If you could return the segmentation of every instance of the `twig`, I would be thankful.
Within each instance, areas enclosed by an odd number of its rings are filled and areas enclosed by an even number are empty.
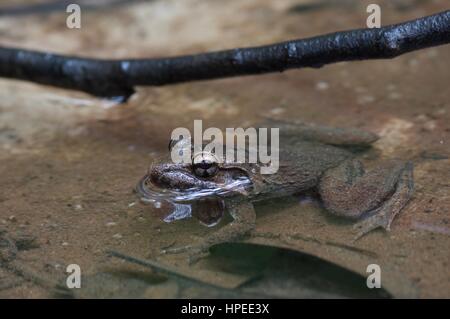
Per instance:
[[[23,279],[31,282],[39,286],[50,290],[61,291],[66,291],[68,287],[64,287],[62,284],[55,280],[37,272],[31,268],[20,262],[16,261],[12,261],[3,265],[2,265],[4,269],[8,270],[14,273],[19,276]]]
[[[281,72],[288,69],[307,67],[321,67],[327,64],[345,61],[372,59],[389,59],[411,51],[449,43],[450,39],[450,10],[433,15],[395,25],[372,29],[361,29],[334,33],[316,37],[251,48],[239,48],[230,50],[166,58],[110,60],[93,59],[59,55],[13,48],[0,47],[0,77],[20,79],[65,88],[84,91],[99,96],[126,100],[134,91],[133,87],[139,85],[150,85],[157,86],[182,82],[275,72]]]
[[[142,266],[151,269],[154,273],[163,275],[169,277],[174,277],[178,279],[185,280],[198,283],[198,284],[210,286],[216,288],[222,289],[222,288],[213,284],[207,282],[184,274],[173,268],[172,267],[160,264],[154,261],[142,259],[128,255],[112,250],[108,250],[106,253],[110,256],[124,260],[128,262]]]
[[[58,283],[58,282],[48,277],[38,273],[21,262],[16,259],[19,250],[17,246],[17,242],[13,239],[9,237],[5,230],[0,229],[0,267],[4,269],[12,272],[19,276],[23,279],[34,283],[42,287],[50,289],[54,289],[64,291],[66,288]],[[7,289],[9,285],[8,284],[0,289]],[[20,236],[21,239],[26,237]]]

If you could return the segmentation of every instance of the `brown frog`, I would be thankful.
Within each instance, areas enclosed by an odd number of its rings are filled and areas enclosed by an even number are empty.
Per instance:
[[[237,240],[252,230],[255,226],[256,217],[253,202],[305,192],[316,191],[326,210],[333,214],[359,221],[355,226],[358,238],[374,229],[381,227],[388,231],[394,218],[411,198],[413,191],[413,167],[412,162],[386,161],[366,173],[362,163],[356,157],[378,139],[377,135],[356,129],[340,129],[295,122],[271,122],[270,127],[280,128],[279,169],[275,174],[260,175],[261,163],[220,163],[208,158],[188,164],[160,163],[152,166],[143,181],[160,187],[180,191],[198,189],[219,189],[237,180],[245,178],[249,180],[249,185],[243,189],[227,192],[215,196],[222,198],[226,208],[233,218],[232,222],[211,234],[201,243],[184,247],[168,249],[165,253],[177,253],[187,251],[197,254],[206,252],[210,246],[218,243]]]

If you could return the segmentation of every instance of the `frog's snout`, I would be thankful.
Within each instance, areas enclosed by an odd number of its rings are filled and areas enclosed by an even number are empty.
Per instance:
[[[152,165],[149,170],[150,181],[155,185],[162,188],[170,189],[175,190],[180,190],[209,188],[212,186],[207,182],[203,181],[197,178],[192,174],[182,167],[179,167],[175,165],[166,164]]]

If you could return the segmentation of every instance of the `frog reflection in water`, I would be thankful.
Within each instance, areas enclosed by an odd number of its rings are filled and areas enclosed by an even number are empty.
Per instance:
[[[275,174],[260,175],[261,163],[218,163],[208,158],[191,164],[164,163],[152,165],[145,180],[161,188],[179,191],[197,189],[201,190],[222,188],[227,184],[246,177],[250,182],[250,187],[224,193],[222,198],[226,209],[235,220],[207,236],[201,243],[183,247],[168,249],[165,253],[191,252],[191,256],[197,256],[206,252],[210,246],[219,243],[238,240],[255,228],[256,216],[253,203],[257,201],[286,196],[298,193],[314,191],[318,194],[325,209],[332,214],[356,220],[356,239],[372,230],[381,227],[388,230],[394,218],[410,199],[413,192],[413,167],[411,162],[385,161],[378,166],[366,172],[361,162],[356,158],[363,148],[367,148],[379,138],[374,134],[356,129],[340,129],[300,123],[272,122],[270,126],[280,128],[279,169]]]

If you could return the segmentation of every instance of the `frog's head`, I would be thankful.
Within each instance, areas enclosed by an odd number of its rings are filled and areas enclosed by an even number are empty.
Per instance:
[[[190,163],[174,163],[169,160],[161,161],[150,166],[148,175],[152,183],[157,186],[164,189],[181,191],[188,190],[225,189],[226,186],[240,184],[236,182],[249,178],[248,169],[248,165],[232,163],[226,163],[225,158],[219,159],[216,154],[205,152],[200,152],[193,155]],[[169,143],[169,150],[174,146]]]
[[[228,185],[248,177],[248,175],[245,168],[238,165],[231,165],[223,164],[212,154],[200,153],[192,157],[192,163],[179,163],[163,162],[155,163],[150,167],[149,172],[150,181],[158,187],[170,190],[181,190],[195,189],[199,190],[224,188]]]

